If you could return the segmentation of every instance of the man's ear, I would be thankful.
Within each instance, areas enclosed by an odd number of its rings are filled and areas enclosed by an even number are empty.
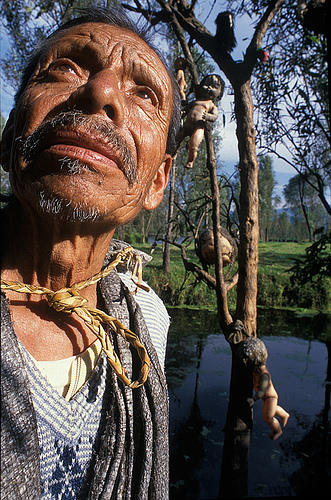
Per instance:
[[[167,154],[164,160],[157,171],[152,181],[146,196],[143,204],[143,208],[147,210],[153,210],[159,205],[163,198],[164,191],[168,183],[170,171],[172,160],[171,156]]]

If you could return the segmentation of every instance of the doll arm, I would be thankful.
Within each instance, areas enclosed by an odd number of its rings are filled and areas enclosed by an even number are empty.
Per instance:
[[[214,106],[211,112],[204,112],[203,116],[204,120],[212,122],[215,122],[217,118],[218,114],[218,110],[216,106]]]

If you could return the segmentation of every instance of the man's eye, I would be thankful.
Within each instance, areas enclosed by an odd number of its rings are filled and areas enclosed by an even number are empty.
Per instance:
[[[74,68],[70,63],[62,62],[58,61],[53,63],[49,66],[48,71],[57,71],[71,73],[75,74],[76,73]]]
[[[137,89],[136,94],[138,97],[145,101],[149,101],[154,105],[158,104],[157,103],[157,98],[153,90],[149,88],[145,87],[147,88],[143,88]]]
[[[151,98],[150,94],[146,91],[145,90],[141,90],[137,92],[137,95],[141,97],[143,99],[148,100],[146,99],[151,99]]]

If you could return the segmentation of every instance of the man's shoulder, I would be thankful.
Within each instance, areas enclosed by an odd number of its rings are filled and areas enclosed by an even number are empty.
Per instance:
[[[131,247],[132,249],[132,253],[141,259],[141,262],[143,267],[152,260],[152,257],[144,252],[134,248],[129,244],[121,240],[112,239],[105,257],[104,265],[106,265],[114,259],[118,253],[126,248]],[[123,265],[122,267],[118,266],[117,270],[120,271],[127,269],[127,266]],[[134,266],[134,262],[132,262],[131,267],[129,264],[129,269]]]
[[[134,293],[134,297],[141,310],[153,344],[157,353],[162,367],[164,366],[168,331],[170,324],[170,318],[167,310],[163,302],[151,287],[144,281],[142,280],[143,288],[137,288],[135,283],[131,279],[131,272],[127,271],[128,272],[119,272],[118,275],[130,292]]]
[[[132,295],[140,308],[151,338],[160,360],[161,366],[165,366],[164,365],[167,337],[168,331],[170,324],[170,318],[167,310],[163,302],[146,281],[142,280],[141,287],[137,286],[135,280],[132,280],[132,275],[133,265],[128,267],[124,265],[117,267],[116,271],[119,278]],[[107,261],[113,260],[117,253],[130,245],[120,240],[113,240],[106,257]],[[140,258],[143,266],[152,260],[152,257],[144,252],[133,248],[132,252]]]

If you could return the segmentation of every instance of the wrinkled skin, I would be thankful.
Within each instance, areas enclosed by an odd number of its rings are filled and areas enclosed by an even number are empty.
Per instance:
[[[120,29],[91,23],[74,27],[58,34],[41,61],[18,105],[15,115],[15,137],[29,135],[44,121],[68,109],[79,109],[93,118],[111,122],[126,141],[136,161],[140,176],[138,184],[130,188],[118,167],[111,162],[105,162],[105,158],[98,158],[87,150],[80,151],[77,147],[60,146],[61,137],[58,143],[44,152],[33,166],[43,187],[69,199],[74,198],[76,202],[95,203],[97,199],[101,210],[117,224],[132,219],[142,207],[154,208],[152,182],[156,171],[165,160],[164,142],[167,132],[170,113],[170,104],[163,86],[163,79],[169,83],[169,77],[159,71],[161,63],[155,54],[136,36]],[[84,177],[75,178],[58,172],[49,176],[44,164],[57,163],[59,156],[84,157],[97,171],[84,172]],[[26,164],[18,155],[16,166],[15,194],[21,198],[27,188],[23,187],[32,176],[25,172]],[[84,143],[84,130],[68,131],[73,136],[81,135],[77,142]],[[107,117],[106,106],[112,109],[112,118]]]
[[[8,230],[3,255],[2,278],[9,280],[16,280],[56,290],[91,276],[100,270],[111,239],[117,227],[135,217],[142,208],[153,209],[161,202],[168,179],[172,159],[165,153],[168,130],[172,107],[172,89],[169,76],[158,56],[136,35],[126,30],[100,23],[85,23],[60,32],[47,42],[38,65],[10,118],[3,134],[3,167],[10,170],[12,187],[20,203],[9,213],[7,222]],[[82,352],[96,338],[79,319],[51,310],[40,296],[6,293],[11,302],[10,308],[17,335],[36,360],[51,360],[64,358]],[[26,138],[46,122],[62,113],[78,109],[87,120],[84,124],[65,126],[48,132],[37,155],[30,161],[21,152],[17,138]],[[138,181],[130,182],[124,174],[125,166],[118,150],[93,127],[92,133],[88,123],[111,127],[125,144],[135,164]],[[41,190],[45,199],[61,199],[62,213],[56,215],[40,208],[39,200]],[[99,214],[93,220],[85,221],[70,219],[68,212],[76,207]],[[96,286],[91,286],[82,291],[92,308],[97,305]],[[64,157],[82,162],[83,166],[75,172],[60,163]]]

